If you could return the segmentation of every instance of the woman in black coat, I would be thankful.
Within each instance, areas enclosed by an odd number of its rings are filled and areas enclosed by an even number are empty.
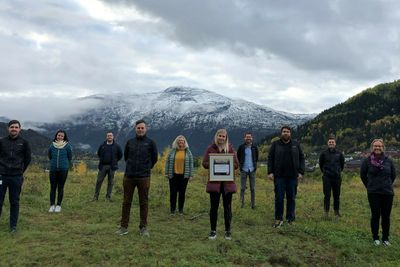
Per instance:
[[[389,240],[390,218],[394,194],[393,185],[396,175],[395,167],[391,159],[388,158],[384,153],[384,143],[382,139],[374,139],[371,144],[371,155],[363,161],[360,172],[361,179],[367,190],[369,203],[371,210],[371,229],[374,245],[379,246],[381,242],[379,239],[379,222],[381,218],[382,231],[382,244],[386,246],[390,245]]]

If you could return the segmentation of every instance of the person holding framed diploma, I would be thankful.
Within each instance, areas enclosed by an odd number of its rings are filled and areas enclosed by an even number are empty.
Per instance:
[[[234,148],[229,143],[228,134],[225,129],[219,129],[215,134],[213,143],[207,149],[204,155],[202,164],[205,169],[210,169],[209,179],[207,183],[206,191],[210,196],[210,222],[211,230],[209,234],[209,239],[214,240],[217,236],[216,228],[217,224],[218,210],[220,198],[222,196],[224,210],[225,232],[225,239],[230,240],[232,239],[231,234],[231,227],[232,211],[231,206],[233,193],[236,193],[236,185],[234,181],[234,169],[238,169],[239,163]]]

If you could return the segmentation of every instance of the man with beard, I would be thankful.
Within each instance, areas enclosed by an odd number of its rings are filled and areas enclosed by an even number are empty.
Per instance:
[[[8,187],[9,190],[10,214],[10,232],[15,233],[17,229],[17,225],[19,213],[19,202],[22,184],[23,182],[23,174],[27,168],[31,160],[31,149],[29,143],[19,135],[21,130],[21,125],[19,121],[15,120],[11,120],[8,124],[8,136],[0,139],[0,216],[1,216],[4,199]]]
[[[320,154],[319,161],[319,166],[323,174],[322,178],[323,182],[324,204],[324,213],[326,218],[329,215],[331,191],[332,191],[334,200],[334,213],[336,217],[340,217],[339,208],[339,202],[341,183],[341,173],[344,167],[344,156],[341,152],[336,150],[336,142],[334,137],[330,136],[327,143],[328,149],[324,151]]]
[[[303,178],[305,167],[304,155],[299,144],[295,141],[291,139],[291,129],[288,125],[281,128],[281,134],[280,139],[273,142],[270,148],[268,159],[268,178],[274,181],[275,201],[275,222],[272,227],[277,228],[283,226],[283,216],[284,202],[285,194],[287,201],[286,218],[288,223],[291,224],[295,219],[295,200],[297,192],[298,180]]]
[[[240,164],[241,180],[241,190],[240,195],[241,207],[244,208],[244,196],[245,194],[247,177],[249,177],[250,188],[251,194],[251,208],[254,209],[255,207],[255,184],[256,172],[258,157],[258,149],[253,143],[253,138],[251,132],[246,132],[244,138],[245,143],[240,145],[237,152],[237,156]]]

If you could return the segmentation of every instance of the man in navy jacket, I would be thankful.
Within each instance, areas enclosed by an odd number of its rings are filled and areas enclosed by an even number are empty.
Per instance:
[[[98,168],[99,170],[97,178],[96,187],[94,196],[93,200],[97,202],[101,187],[106,175],[108,176],[108,182],[106,195],[106,199],[111,202],[111,195],[114,182],[114,176],[115,172],[118,168],[118,162],[122,157],[122,150],[118,143],[115,142],[114,138],[113,133],[109,132],[106,136],[106,139],[102,145],[98,149],[97,154],[99,158],[99,164]]]
[[[9,190],[10,212],[10,232],[15,233],[16,232],[19,213],[19,201],[21,189],[23,181],[23,174],[27,168],[31,160],[31,149],[29,143],[19,135],[21,130],[21,125],[19,121],[15,120],[11,120],[8,124],[8,136],[0,139],[0,216],[1,216],[4,199],[8,187]]]

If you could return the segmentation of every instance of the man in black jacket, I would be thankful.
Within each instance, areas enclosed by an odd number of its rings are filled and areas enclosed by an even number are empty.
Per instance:
[[[270,149],[268,157],[268,178],[274,181],[275,201],[275,222],[273,226],[276,228],[283,225],[283,213],[285,193],[287,200],[287,206],[286,219],[290,225],[295,219],[295,200],[297,192],[298,179],[302,179],[303,175],[304,175],[305,163],[304,155],[298,143],[291,139],[291,128],[287,126],[283,126],[281,129],[281,136],[279,140],[273,142]]]
[[[253,143],[253,138],[251,132],[246,132],[244,137],[245,143],[240,145],[237,151],[237,156],[240,164],[241,178],[241,190],[240,199],[242,209],[244,206],[244,197],[246,186],[246,182],[248,176],[249,178],[250,187],[251,193],[251,206],[253,210],[255,207],[255,183],[256,173],[258,158],[258,149]]]
[[[331,192],[332,190],[334,201],[334,212],[336,217],[340,217],[339,208],[339,203],[341,184],[341,173],[344,167],[344,156],[341,152],[336,150],[336,141],[334,137],[330,136],[327,143],[328,149],[324,151],[320,154],[319,161],[319,166],[323,174],[322,178],[323,182],[324,204],[324,212],[326,217],[328,216],[330,207],[330,202]]]
[[[129,140],[128,141],[125,147],[124,156],[126,163],[126,168],[123,182],[124,196],[122,207],[122,212],[121,227],[116,233],[120,235],[128,234],[128,226],[133,195],[135,187],[138,188],[140,211],[140,222],[139,227],[141,236],[149,236],[149,233],[147,229],[148,199],[148,195],[150,184],[150,180],[151,170],[158,160],[158,154],[155,142],[146,136],[147,127],[144,120],[138,120],[135,124],[136,137]]]
[[[122,157],[122,150],[118,143],[115,142],[114,138],[113,133],[109,132],[106,136],[106,140],[98,149],[97,154],[99,158],[99,164],[98,168],[99,170],[96,184],[95,193],[93,198],[94,202],[98,200],[100,190],[103,182],[106,175],[108,176],[108,181],[106,197],[107,201],[111,201],[111,195],[114,182],[114,174],[118,167],[118,162]]]
[[[31,149],[29,143],[19,135],[21,130],[21,125],[19,121],[15,120],[11,120],[8,124],[8,136],[0,139],[0,216],[1,216],[4,199],[8,187],[9,190],[10,212],[10,232],[15,233],[16,232],[19,213],[19,200],[23,179],[23,174],[27,168],[31,160]]]

